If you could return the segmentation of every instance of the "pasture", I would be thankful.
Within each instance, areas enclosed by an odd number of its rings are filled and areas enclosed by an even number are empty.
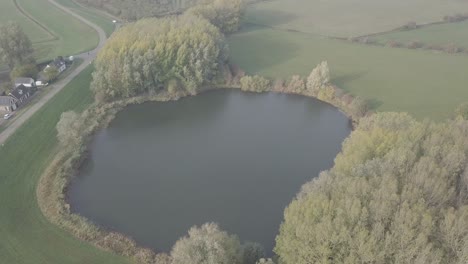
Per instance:
[[[468,21],[462,21],[464,22],[441,24],[427,26],[413,30],[405,31],[397,31],[371,37],[379,43],[384,44],[390,41],[397,41],[406,44],[414,41],[418,41],[424,44],[431,44],[443,46],[451,44],[463,48],[468,49]]]
[[[94,48],[98,42],[98,37],[96,32],[90,27],[54,6],[46,0],[7,0],[0,3],[0,22],[3,23],[10,20],[19,22],[22,27],[31,40],[35,51],[35,56],[38,62],[43,62],[51,59],[59,55],[72,55],[81,53]]]
[[[79,264],[84,263],[110,263],[114,264],[127,263],[125,259],[102,251],[88,244],[81,242],[68,233],[50,223],[45,219],[37,205],[36,196],[36,187],[38,179],[56,151],[57,146],[55,126],[59,119],[62,112],[70,110],[82,111],[92,100],[89,84],[91,79],[92,66],[90,66],[61,91],[46,105],[25,123],[0,149],[0,192],[2,204],[0,208],[0,263],[50,264],[73,263]]]
[[[468,2],[455,0],[395,0],[391,1],[385,0],[270,0],[249,6],[246,22],[278,28],[294,30],[328,36],[343,37],[351,37],[392,30],[414,20],[419,24],[441,21],[443,16],[468,12]]]
[[[229,38],[231,54],[231,60],[249,73],[263,75],[275,78],[287,78],[295,73],[306,77],[320,61],[328,60],[331,70],[333,83],[350,92],[369,100],[373,108],[379,111],[401,111],[408,112],[418,118],[431,118],[437,120],[441,120],[451,116],[454,109],[461,103],[468,100],[467,80],[468,56],[464,55],[450,55],[437,53],[430,51],[401,49],[362,45],[308,34],[250,26]]]

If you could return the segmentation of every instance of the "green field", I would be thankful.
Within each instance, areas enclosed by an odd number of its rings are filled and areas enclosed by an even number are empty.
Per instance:
[[[0,211],[0,263],[62,264],[67,263],[83,264],[128,263],[125,259],[101,251],[90,245],[77,240],[70,234],[60,229],[47,221],[41,213],[36,200],[36,187],[38,179],[48,163],[52,159],[57,147],[55,126],[62,112],[70,110],[82,111],[92,100],[89,85],[91,77],[92,67],[88,67],[55,97],[20,128],[0,149],[0,197],[1,202]]]
[[[56,2],[70,9],[77,14],[83,17],[97,25],[103,29],[108,37],[114,32],[115,26],[113,22],[112,23],[113,18],[107,15],[103,12],[90,8],[85,7],[78,4],[72,0],[56,0]]]
[[[394,40],[403,43],[408,43],[412,41],[418,41],[425,44],[434,44],[444,46],[449,44],[453,44],[463,48],[468,49],[468,21],[462,21],[464,22],[441,24],[433,25],[424,27],[414,30],[393,32],[371,37],[378,42],[384,44],[389,41]]]
[[[230,37],[229,41],[232,61],[249,73],[256,73],[276,78],[286,78],[294,74],[308,75],[313,68],[321,61],[328,60],[332,75],[332,82],[353,94],[361,96],[369,100],[373,108],[379,111],[403,111],[408,112],[418,118],[430,117],[436,120],[441,120],[450,116],[455,108],[461,103],[468,100],[467,80],[468,56],[464,55],[454,55],[438,54],[431,51],[400,49],[354,44],[343,41],[330,39],[309,34],[277,30],[261,27],[251,27]]]
[[[75,55],[93,49],[98,43],[98,35],[93,29],[80,21],[67,14],[50,3],[46,0],[16,0],[17,3],[27,15],[21,12],[15,5],[13,0],[4,0],[0,5],[0,22],[3,23],[10,20],[19,22],[21,24],[33,43],[36,59],[40,62],[48,60],[60,55]]]
[[[391,30],[399,27],[411,21],[421,24],[430,22],[441,21],[443,16],[468,12],[468,1],[450,0],[395,0],[391,1],[385,0],[272,0],[249,6],[247,14],[247,22],[285,29],[289,29],[329,36],[350,37]]]
[[[18,10],[13,0],[4,0],[0,2],[0,23],[5,23],[9,21],[17,21],[21,26],[27,35],[29,36],[31,40],[36,42],[50,40],[54,37],[39,26]]]

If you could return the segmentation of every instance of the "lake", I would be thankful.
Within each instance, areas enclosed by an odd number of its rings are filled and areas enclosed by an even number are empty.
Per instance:
[[[74,212],[86,217],[98,225],[110,230],[117,231],[132,237],[139,245],[159,251],[169,252],[175,242],[186,234],[190,226],[216,221],[222,229],[239,236],[240,240],[258,242],[262,244],[270,256],[282,220],[285,207],[291,202],[302,185],[318,175],[320,171],[331,168],[343,141],[351,132],[350,121],[337,109],[315,99],[292,95],[244,93],[238,90],[218,90],[172,102],[162,103],[154,102],[129,106],[119,113],[109,126],[96,134],[90,146],[90,155],[69,187],[68,198]]]

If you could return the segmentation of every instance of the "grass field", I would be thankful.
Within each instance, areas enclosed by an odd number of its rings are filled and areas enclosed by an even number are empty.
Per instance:
[[[98,35],[92,28],[72,17],[48,2],[47,0],[2,0],[0,4],[0,23],[4,23],[10,20],[19,22],[33,43],[36,59],[41,62],[51,59],[59,55],[72,55],[84,52],[92,49],[98,44]],[[14,6],[16,1],[18,6]]]
[[[22,126],[0,149],[0,263],[62,264],[67,263],[86,264],[127,263],[125,259],[101,251],[88,244],[79,241],[66,232],[49,223],[43,216],[38,207],[36,199],[36,185],[40,175],[52,158],[57,147],[55,126],[62,112],[70,110],[82,111],[92,100],[89,85],[92,70],[90,66],[76,78],[44,107]]]
[[[55,0],[60,4],[70,9],[74,12],[92,22],[102,28],[106,33],[108,37],[114,32],[115,26],[113,22],[112,23],[113,18],[107,15],[100,11],[90,8],[79,5],[72,0]]]
[[[412,41],[420,41],[421,43],[428,44],[444,45],[453,44],[460,47],[468,49],[468,21],[462,21],[464,22],[442,24],[432,25],[414,30],[393,32],[371,37],[381,43],[385,43],[391,40],[398,41],[404,43],[408,43]]]
[[[391,30],[401,26],[411,21],[415,21],[419,24],[438,21],[442,20],[443,16],[468,12],[468,1],[450,0],[395,0],[391,1],[385,0],[271,0],[250,6],[247,15],[247,21],[263,25],[329,36],[350,37]]]
[[[403,111],[408,112],[418,118],[428,117],[439,121],[450,116],[455,108],[461,103],[468,100],[468,91],[467,87],[468,79],[468,56],[439,54],[429,51],[389,48],[363,45],[325,38],[314,35],[259,27],[250,27],[241,32],[230,37],[229,41],[232,60],[249,73],[255,73],[278,78],[286,78],[294,74],[308,75],[312,69],[321,61],[325,60],[329,62],[334,83],[353,94],[369,99],[374,109],[381,111]]]
[[[42,41],[49,40],[53,37],[49,33],[36,24],[26,16],[20,12],[16,6],[14,0],[4,0],[0,2],[0,23],[5,23],[9,21],[17,21],[21,26],[27,35],[34,41]]]

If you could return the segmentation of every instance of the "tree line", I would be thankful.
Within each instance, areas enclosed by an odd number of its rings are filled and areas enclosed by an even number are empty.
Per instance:
[[[458,264],[468,263],[468,121],[461,116],[445,123],[419,122],[406,114],[398,113],[381,113],[362,119],[358,127],[345,142],[341,153],[336,157],[334,167],[304,186],[298,196],[285,210],[285,218],[276,241],[275,251],[283,263],[291,264],[314,263],[446,263]]]

